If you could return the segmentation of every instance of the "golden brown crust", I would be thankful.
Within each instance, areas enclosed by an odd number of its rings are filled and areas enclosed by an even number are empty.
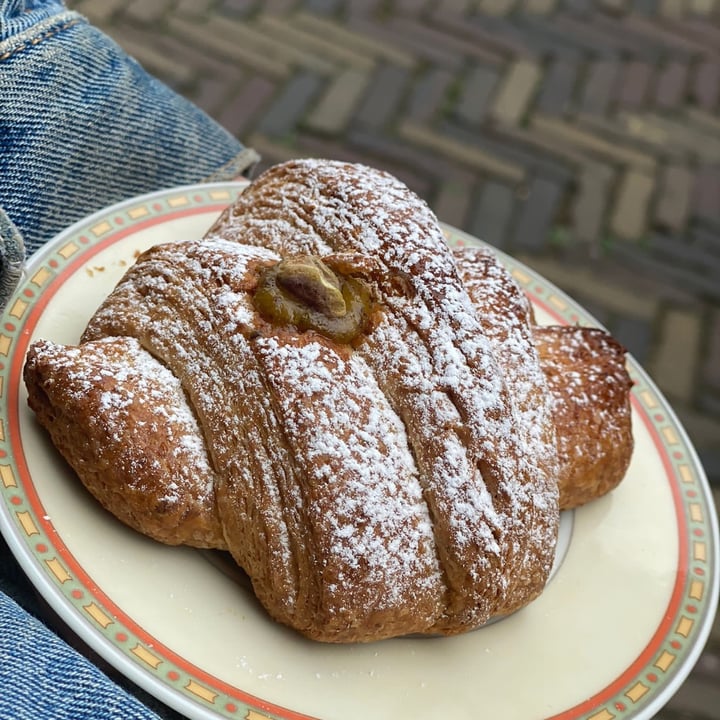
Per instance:
[[[472,248],[457,248],[452,251],[464,286],[475,309],[478,321],[489,342],[509,389],[515,400],[516,425],[525,433],[524,448],[535,455],[537,466],[543,470],[531,479],[536,486],[556,486],[558,463],[556,448],[556,433],[546,382],[532,338],[532,309],[527,299],[510,275],[500,264],[492,253]],[[520,571],[513,578],[514,587],[508,594],[511,600],[503,612],[508,613],[526,604],[538,586],[544,586],[542,564],[531,554],[523,561]],[[538,493],[533,504],[528,510],[524,521],[543,535],[553,532],[556,519],[552,510],[542,503],[548,495],[547,489],[542,493]]]
[[[269,252],[228,242],[158,246],[134,267],[89,323],[83,339],[132,334],[188,384],[190,398],[204,431],[209,453],[219,469],[217,486],[218,508],[231,553],[251,578],[256,593],[273,617],[317,639],[348,642],[422,631],[439,615],[443,593],[426,509],[412,459],[402,448],[404,433],[364,365],[354,354],[312,334],[291,332],[256,323],[249,291],[258,259],[271,257]],[[376,461],[366,469],[364,461],[372,454]]]
[[[204,445],[198,441],[197,425],[187,406],[183,393],[175,379],[129,338],[113,338],[75,348],[55,345],[46,341],[36,342],[30,349],[24,370],[29,404],[59,450],[102,505],[131,527],[166,544],[186,544],[202,548],[225,548],[225,542],[215,507],[215,477],[206,457]]]
[[[450,594],[447,608],[432,630],[457,633],[530,601],[541,591],[551,567],[558,519],[554,448],[538,449],[549,437],[533,434],[529,418],[516,408],[517,392],[509,390],[493,350],[464,287],[434,214],[405,187],[388,174],[345,163],[297,161],[273,167],[256,180],[212,227],[207,235],[272,249],[277,254],[357,254],[373,257],[383,279],[376,285],[386,317],[358,349],[406,427],[433,522],[437,550]],[[499,303],[493,311],[494,322],[503,324],[507,317]],[[529,338],[515,331],[513,339],[530,353]],[[518,373],[532,373],[532,361]],[[543,394],[538,407],[548,402]]]
[[[626,366],[626,350],[605,331],[597,328],[570,326],[539,326],[532,321],[530,330],[552,401],[552,414],[557,435],[558,467],[557,481],[559,486],[561,511],[582,505],[607,493],[618,485],[626,473],[633,451],[630,396],[632,384]],[[531,312],[528,300],[509,275],[499,274],[488,249],[471,247],[454,250],[454,254],[461,274],[481,318],[486,317],[490,305],[499,302],[515,317],[522,317]]]
[[[314,639],[333,642],[367,641],[410,633],[459,633],[527,604],[543,590],[552,565],[559,518],[557,425],[566,429],[552,391],[555,376],[541,366],[553,367],[563,349],[549,341],[536,347],[530,305],[492,255],[467,253],[461,263],[447,248],[437,221],[425,204],[389,175],[360,166],[323,161],[296,161],[268,170],[225,212],[203,240],[155,247],[142,255],[90,321],[78,348],[36,344],[25,367],[31,406],[90,490],[126,523],[165,542],[194,542],[228,548],[250,577],[257,596],[273,617]],[[364,277],[377,308],[362,335],[346,346],[316,333],[272,324],[258,314],[252,299],[261,268],[303,253],[327,259],[327,266]],[[160,476],[145,472],[143,491],[132,496],[132,469],[153,459],[172,464],[179,429],[211,469],[213,500],[195,498],[193,521],[154,510],[166,490]],[[143,434],[140,429],[170,407],[183,419]],[[107,392],[123,395],[107,409]],[[109,374],[94,380],[109,361]]]
[[[578,507],[609,492],[619,484],[625,475],[631,459],[633,448],[630,395],[632,383],[625,367],[625,349],[602,329],[582,327],[537,327],[534,331],[535,342],[554,402],[553,414],[558,431],[560,505],[563,510]]]

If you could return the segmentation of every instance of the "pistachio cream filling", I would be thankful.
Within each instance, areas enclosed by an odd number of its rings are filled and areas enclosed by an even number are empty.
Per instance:
[[[367,327],[371,309],[371,300],[368,288],[362,280],[335,272],[318,257],[310,255],[298,255],[286,258],[274,265],[263,269],[253,299],[256,308],[265,319],[277,325],[292,326],[301,331],[312,330],[338,342],[349,343],[356,339]]]

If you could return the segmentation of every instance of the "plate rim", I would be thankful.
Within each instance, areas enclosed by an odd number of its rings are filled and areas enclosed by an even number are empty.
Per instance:
[[[215,720],[222,716],[214,709],[209,709],[149,672],[126,655],[104,635],[96,631],[57,587],[17,532],[13,532],[14,526],[7,501],[0,504],[0,529],[13,554],[36,589],[69,628],[114,667],[139,686],[172,708],[203,720]],[[683,655],[682,663],[637,714],[622,717],[649,718],[671,698],[691,672],[703,650],[711,631],[715,614],[710,608],[717,605],[720,586],[719,530],[710,487],[697,453],[671,405],[647,373],[631,356],[628,364],[658,402],[670,425],[678,434],[697,479],[697,485],[707,508],[708,542],[711,546],[712,564],[706,597],[703,602],[706,609],[701,626],[694,631],[694,643]],[[140,204],[196,192],[209,193],[213,191],[241,192],[249,181],[241,181],[192,184],[164,189],[130,198],[101,209],[78,221],[59,233],[29,258],[19,285],[2,312],[5,318],[34,272],[69,239],[111,215]],[[509,263],[526,273],[530,281],[541,283],[550,294],[544,303],[539,297],[537,302],[562,322],[566,322],[553,306],[552,297],[576,310],[580,318],[600,327],[598,322],[566,293],[524,263],[493,247],[494,251],[503,263]],[[307,717],[287,708],[265,701],[237,688],[232,689],[243,695],[242,702],[254,701],[259,710],[284,713],[286,717]],[[488,245],[466,232],[441,222],[445,232],[472,244]],[[546,720],[555,720],[579,717],[574,706]],[[91,253],[79,253],[77,258],[86,261],[103,248],[100,241],[90,245]],[[2,393],[0,404],[3,408],[8,407],[7,391]],[[115,243],[124,236],[120,230],[112,234]],[[209,212],[209,204],[202,204],[196,212]],[[138,225],[130,224],[127,232],[140,230]],[[163,222],[171,219],[172,212],[162,214]],[[178,215],[182,216],[183,208],[178,208]],[[218,214],[223,203],[218,201]],[[597,694],[603,694],[607,688],[603,688]]]
[[[628,366],[635,384],[641,381],[652,394],[669,422],[665,424],[679,434],[680,443],[686,451],[693,469],[697,475],[698,485],[708,511],[706,519],[708,524],[713,558],[709,588],[706,600],[708,611],[702,619],[701,630],[697,633],[695,642],[683,657],[683,663],[663,686],[659,693],[646,704],[640,714],[628,716],[632,720],[650,720],[673,697],[692,671],[708,641],[716,615],[720,613],[720,521],[716,512],[710,484],[696,449],[674,409],[656,383],[638,361],[628,352]],[[596,327],[604,328],[600,323],[567,293],[524,263],[501,250],[490,246],[501,260],[520,267],[535,279],[539,279],[560,300],[579,311],[579,315],[592,322]],[[569,720],[581,717],[573,714],[574,707],[542,720]],[[479,240],[465,231],[452,228],[453,233],[472,242]],[[633,391],[631,402],[639,407],[643,413],[649,414],[648,410],[642,406]],[[555,309],[541,301],[540,305],[554,317],[559,317]],[[611,715],[603,716],[593,714],[587,720],[610,720]],[[674,502],[678,514],[683,501],[675,496]],[[679,487],[673,486],[673,495],[679,495]],[[666,468],[667,475],[671,475],[670,468]],[[673,477],[677,478],[677,473],[673,472]],[[605,687],[597,696],[604,693]]]

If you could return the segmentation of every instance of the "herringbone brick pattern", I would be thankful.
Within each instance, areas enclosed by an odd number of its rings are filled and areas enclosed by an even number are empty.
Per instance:
[[[617,336],[643,364],[673,404],[698,449],[709,476],[720,492],[720,0],[216,0],[77,0],[68,4],[88,16],[156,75],[196,103],[263,156],[262,166],[297,156],[325,156],[365,162],[392,171],[428,201],[441,218],[519,257],[576,298]],[[662,718],[720,718],[720,632],[716,631],[711,650]]]
[[[716,0],[416,0],[401,2],[318,0],[297,1],[207,0],[81,0],[71,4],[104,29],[155,74],[202,107],[238,137],[262,152],[264,165],[305,154],[361,160],[392,171],[428,200],[440,217],[526,260],[585,304],[627,345],[673,402],[700,451],[709,474],[720,482],[720,110],[720,3]]]

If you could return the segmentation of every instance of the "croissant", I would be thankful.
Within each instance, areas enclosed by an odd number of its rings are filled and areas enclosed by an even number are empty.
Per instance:
[[[106,508],[130,526],[162,542],[228,550],[251,579],[255,594],[273,618],[318,641],[363,642],[412,633],[456,635],[527,605],[544,589],[553,563],[561,507],[574,507],[611,490],[623,478],[633,448],[624,349],[600,329],[538,327],[524,294],[491,253],[480,249],[449,250],[435,216],[408,188],[388,174],[359,165],[304,159],[267,170],[224,212],[202,240],[155,246],[143,254],[93,316],[77,347],[39,340],[30,347],[24,373],[30,407],[84,484]]]
[[[518,315],[520,323],[529,318],[533,341],[550,398],[556,433],[558,460],[557,476],[560,510],[568,510],[580,506],[609,492],[619,484],[625,475],[632,455],[633,444],[629,395],[632,384],[626,368],[624,347],[608,333],[598,328],[578,326],[540,326],[536,324],[532,306],[510,276],[487,249],[472,247],[454,249],[455,260],[466,288],[478,312],[487,314],[489,304],[498,303]]]

